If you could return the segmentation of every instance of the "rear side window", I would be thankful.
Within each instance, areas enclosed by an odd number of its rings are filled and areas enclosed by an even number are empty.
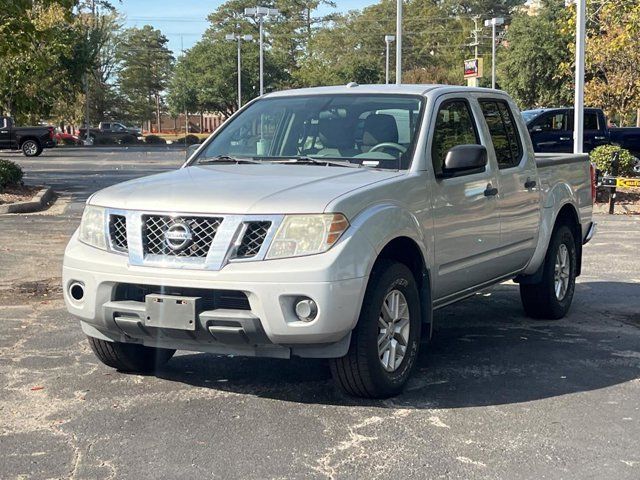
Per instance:
[[[523,152],[517,128],[510,110],[506,102],[499,100],[480,100],[480,105],[492,139],[498,165],[500,169],[508,168],[516,166],[520,163]]]
[[[597,114],[592,112],[589,112],[584,114],[584,130],[598,130],[598,118]]]
[[[439,108],[436,119],[433,138],[431,155],[435,173],[441,175],[444,164],[445,157],[448,151],[456,145],[480,144],[475,123],[467,101],[462,99],[443,102]]]

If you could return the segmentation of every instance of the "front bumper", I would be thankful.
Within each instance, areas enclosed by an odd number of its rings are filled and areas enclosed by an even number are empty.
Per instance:
[[[66,248],[63,270],[63,288],[65,301],[69,312],[79,319],[86,334],[111,341],[139,343],[150,346],[209,352],[286,357],[293,355],[313,357],[341,356],[346,353],[351,331],[357,322],[368,279],[366,274],[343,278],[336,273],[346,269],[336,267],[338,260],[346,255],[353,261],[366,265],[373,249],[363,244],[358,250],[361,260],[354,257],[353,249],[343,245],[323,254],[311,257],[230,264],[218,271],[194,270],[130,265],[128,257],[99,250],[78,242],[76,233]],[[223,308],[198,312],[195,331],[149,327],[145,325],[146,314],[144,302],[129,302],[115,298],[119,284],[149,285],[190,289],[209,289],[219,291],[239,291],[246,295],[250,308],[242,310]],[[310,297],[318,306],[318,316],[311,322],[300,321],[295,314],[294,305],[298,297]],[[82,285],[85,294],[81,301],[73,300],[69,289],[74,283]]]

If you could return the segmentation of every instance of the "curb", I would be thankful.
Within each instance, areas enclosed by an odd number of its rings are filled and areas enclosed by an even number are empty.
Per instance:
[[[26,201],[3,205],[0,205],[0,214],[21,213],[29,213],[42,210],[49,202],[52,198],[54,193],[52,187],[45,187],[40,190],[30,201]]]

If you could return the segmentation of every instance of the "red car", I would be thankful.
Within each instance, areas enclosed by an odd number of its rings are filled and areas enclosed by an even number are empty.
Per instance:
[[[56,132],[54,136],[55,141],[59,145],[81,145],[84,143],[80,140],[78,136],[72,134],[61,132]]]

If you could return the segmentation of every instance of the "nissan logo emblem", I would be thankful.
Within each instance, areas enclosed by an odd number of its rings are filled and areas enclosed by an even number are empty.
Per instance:
[[[173,251],[179,251],[187,247],[193,241],[193,235],[188,225],[182,222],[177,222],[170,226],[165,232],[164,237],[166,246]]]

